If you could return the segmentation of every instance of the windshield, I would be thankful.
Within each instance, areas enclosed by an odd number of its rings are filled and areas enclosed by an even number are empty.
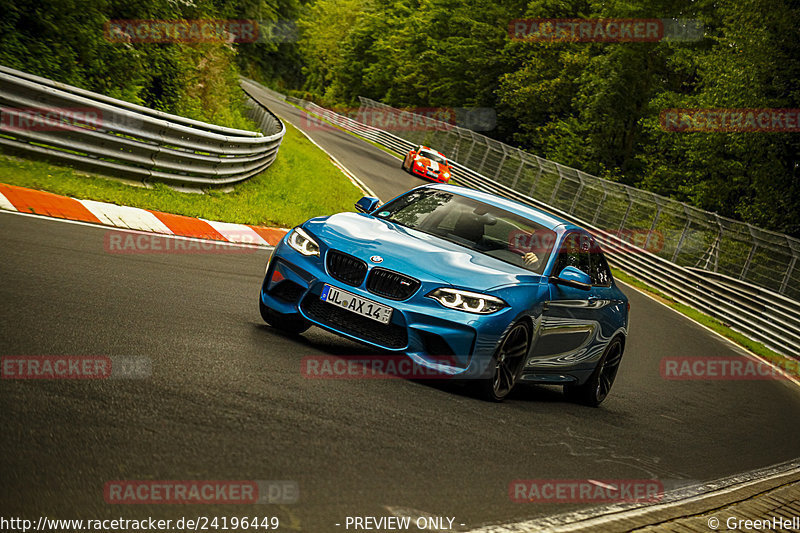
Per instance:
[[[492,205],[449,192],[434,190],[420,190],[408,194],[389,203],[380,210],[379,217],[439,237],[500,260],[526,269],[541,275],[556,239],[555,232],[521,216]]]
[[[445,165],[447,164],[447,160],[443,157],[436,153],[427,150],[419,151],[419,156],[423,157],[440,164]]]

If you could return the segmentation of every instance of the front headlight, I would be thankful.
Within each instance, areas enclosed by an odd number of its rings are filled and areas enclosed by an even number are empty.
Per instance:
[[[303,230],[299,227],[292,230],[287,242],[293,249],[306,256],[319,256],[320,252],[318,244]]]
[[[491,314],[509,305],[499,298],[479,293],[447,288],[441,288],[431,292],[427,296],[434,299],[444,306],[449,308],[472,313],[481,314]]]
[[[443,175],[444,178],[448,178],[450,177],[450,173],[448,172],[444,172]]]

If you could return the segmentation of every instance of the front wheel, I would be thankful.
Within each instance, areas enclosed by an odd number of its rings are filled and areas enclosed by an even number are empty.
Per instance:
[[[264,304],[259,296],[259,309],[263,320],[271,326],[288,334],[294,335],[298,335],[310,328],[311,324],[301,317],[295,318],[291,318],[276,312]]]
[[[623,352],[623,345],[620,337],[615,337],[608,346],[592,374],[584,385],[565,385],[564,390],[565,394],[570,401],[593,407],[599,406],[606,398],[615,380]]]
[[[516,383],[522,371],[531,341],[531,334],[529,325],[525,322],[520,322],[513,326],[503,339],[490,363],[490,371],[488,379],[483,380],[481,384],[483,396],[490,401],[501,402],[509,395]]]

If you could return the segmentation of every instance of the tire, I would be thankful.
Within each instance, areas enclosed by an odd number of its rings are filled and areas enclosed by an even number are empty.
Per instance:
[[[265,305],[259,296],[259,308],[262,319],[269,325],[285,333],[292,335],[298,335],[306,331],[312,325],[301,317],[295,318],[291,318],[276,312]]]
[[[531,341],[531,329],[527,322],[523,321],[514,325],[504,337],[491,360],[488,377],[482,380],[479,385],[481,394],[487,400],[495,402],[501,402],[510,394],[517,382],[522,372]]]
[[[564,393],[569,400],[586,406],[597,407],[605,400],[614,383],[622,356],[624,347],[620,337],[615,337],[608,346],[589,379],[582,385],[564,385]]]

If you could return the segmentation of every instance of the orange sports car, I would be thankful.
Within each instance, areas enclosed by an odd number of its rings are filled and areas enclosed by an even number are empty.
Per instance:
[[[418,146],[410,151],[406,156],[402,164],[403,169],[412,174],[440,183],[448,183],[450,179],[452,170],[449,162],[443,154],[430,148],[423,146]]]

